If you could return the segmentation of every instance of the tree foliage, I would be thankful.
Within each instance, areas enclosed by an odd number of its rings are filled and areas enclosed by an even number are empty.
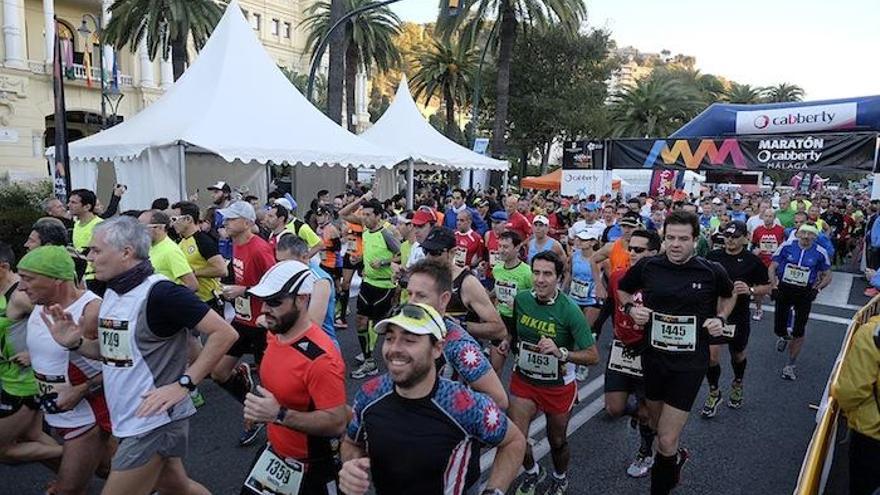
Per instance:
[[[701,96],[697,88],[690,86],[675,78],[649,77],[639,81],[634,85],[613,96],[610,110],[613,128],[612,132],[615,137],[663,137],[669,135],[693,118],[704,106]]]

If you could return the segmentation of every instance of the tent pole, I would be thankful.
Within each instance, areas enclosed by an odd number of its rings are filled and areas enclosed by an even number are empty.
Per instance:
[[[408,161],[407,170],[407,210],[414,210],[414,161],[411,157]]]
[[[506,193],[508,191],[509,185],[509,172],[510,171],[506,170],[503,173],[503,180],[502,184],[503,190]]]
[[[178,159],[179,175],[180,201],[187,201],[186,172],[185,149],[185,142],[180,141],[178,143]]]

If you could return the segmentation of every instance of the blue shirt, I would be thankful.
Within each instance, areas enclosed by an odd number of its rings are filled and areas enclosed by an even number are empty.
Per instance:
[[[470,212],[472,221],[472,228],[482,236],[486,233],[488,227],[485,221],[474,208],[466,207],[466,209]],[[444,215],[443,227],[444,227],[454,232],[457,231],[457,212],[452,208],[447,208]]]
[[[310,260],[309,266],[316,278],[320,280],[328,280],[330,285],[330,295],[324,320],[321,324],[321,327],[334,342],[337,346],[339,346],[335,330],[335,318],[336,296],[333,278],[325,271],[320,266],[320,264]]]
[[[880,219],[874,221],[870,233],[870,247],[880,247]]]
[[[820,273],[830,269],[829,260],[827,253],[824,248],[816,244],[805,250],[801,248],[798,242],[794,242],[783,244],[777,251],[772,258],[777,264],[776,275],[781,282],[787,265],[795,265],[809,270],[808,287],[814,285]]]
[[[742,211],[738,212],[732,211],[731,209],[730,213],[731,219],[736,221],[740,221],[744,223],[748,222],[748,217],[746,213]]]

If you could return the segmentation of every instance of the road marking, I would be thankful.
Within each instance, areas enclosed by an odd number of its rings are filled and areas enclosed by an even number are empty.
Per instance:
[[[809,319],[822,321],[844,325],[848,325],[852,322],[852,318],[846,318],[835,316],[827,315],[819,313],[810,312]],[[762,307],[765,312],[775,312],[775,307],[768,305],[763,305]]]
[[[604,408],[604,395],[602,395],[572,416],[570,420],[566,436],[570,436]],[[580,402],[604,385],[604,374],[580,388],[578,396]],[[550,452],[549,443],[545,437],[532,446],[533,456],[536,463]],[[492,448],[481,455],[480,464],[481,473],[485,473],[492,465],[495,459],[496,449]],[[537,420],[533,421],[529,429],[529,438],[533,437],[546,427],[546,417],[542,414]]]

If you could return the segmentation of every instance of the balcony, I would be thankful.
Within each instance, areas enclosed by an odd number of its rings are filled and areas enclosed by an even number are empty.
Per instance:
[[[84,65],[75,63],[70,66],[65,66],[65,71],[66,79],[70,80],[70,75],[74,76],[72,80],[85,81],[87,72]],[[51,75],[52,70],[51,65],[36,61],[29,61],[29,68],[33,73]],[[134,83],[132,76],[119,73],[119,87],[132,87]],[[94,85],[99,86],[100,82],[101,71],[100,67],[91,66],[91,78]],[[104,71],[109,86],[111,74],[109,71]],[[72,74],[70,70],[72,67]]]

